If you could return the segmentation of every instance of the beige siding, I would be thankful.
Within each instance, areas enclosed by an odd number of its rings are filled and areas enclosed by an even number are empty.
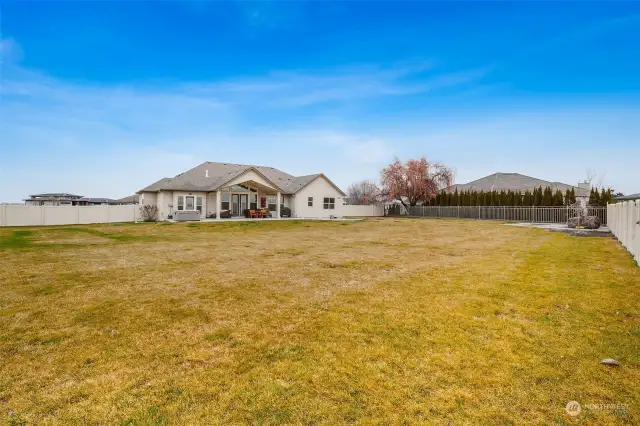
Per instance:
[[[174,191],[172,195],[172,199],[173,209],[174,212],[178,210],[178,196],[194,196],[194,207],[195,209],[196,202],[195,197],[202,197],[203,201],[201,218],[205,218],[208,210],[207,197],[207,192],[194,192],[178,191]],[[215,210],[215,193],[214,198],[213,207]],[[186,198],[185,200],[185,209],[186,207]]]
[[[208,192],[206,196],[206,204],[207,208],[206,210],[207,214],[210,214],[217,213],[216,211],[217,207],[216,202],[216,192]],[[221,193],[221,197],[222,199],[222,195]]]
[[[262,185],[268,188],[273,188],[275,192],[277,189],[273,187],[273,185],[259,174],[252,170],[250,170],[237,177],[231,181],[224,184],[225,187],[228,187],[244,183],[248,181],[252,181]]]
[[[157,205],[157,192],[144,192],[142,193],[141,194],[141,199],[140,204],[149,205]]]
[[[158,200],[159,216],[158,220],[166,220],[168,215],[171,214],[172,210],[171,205],[175,206],[173,203],[173,191],[160,191],[158,194]]]
[[[343,200],[343,195],[321,175],[306,186],[295,195],[295,216],[302,218],[327,218],[330,216],[343,216],[342,210]],[[323,209],[323,198],[330,197],[335,199],[335,209]],[[313,206],[308,206],[308,197],[313,197]]]

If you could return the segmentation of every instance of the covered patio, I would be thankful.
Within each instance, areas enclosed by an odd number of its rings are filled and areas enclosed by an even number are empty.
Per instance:
[[[271,217],[275,219],[281,218],[281,213],[282,195],[279,189],[277,188],[260,173],[253,169],[251,169],[223,184],[224,186],[218,188],[215,194],[215,209],[216,215],[215,220],[222,220],[220,212],[229,211],[231,218],[245,218],[245,213],[248,209],[248,217],[254,219],[261,219]],[[275,196],[275,215],[270,213],[268,200]]]

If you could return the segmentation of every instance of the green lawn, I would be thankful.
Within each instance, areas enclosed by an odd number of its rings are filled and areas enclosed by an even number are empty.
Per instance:
[[[47,424],[417,424],[640,424],[640,271],[626,251],[612,238],[583,238],[490,222],[446,220],[377,219],[358,222],[283,221],[234,223],[109,225],[35,228],[0,228],[0,417],[8,423]],[[564,408],[572,399],[582,404],[582,413],[569,417]],[[615,357],[622,365],[614,369],[599,364],[601,358]],[[619,404],[619,410],[589,404]]]

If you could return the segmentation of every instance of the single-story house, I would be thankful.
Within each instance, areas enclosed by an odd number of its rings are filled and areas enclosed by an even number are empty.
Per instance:
[[[112,204],[114,200],[107,198],[92,198],[74,194],[66,193],[44,193],[42,194],[38,194],[30,195],[29,198],[24,200],[25,205],[36,206],[84,206],[107,205]]]
[[[246,209],[268,208],[272,212],[274,217],[280,217],[281,206],[287,206],[291,211],[291,217],[306,218],[327,218],[331,216],[342,216],[343,198],[347,195],[327,177],[322,173],[303,176],[294,176],[272,167],[213,162],[205,162],[172,178],[164,178],[138,191],[140,205],[154,204],[159,208],[159,220],[164,220],[181,210],[197,210],[202,218],[214,216],[220,218],[219,212],[228,211],[232,217],[241,217]]]
[[[457,188],[458,192],[465,191],[509,191],[507,190],[524,192],[528,190],[531,191],[540,187],[544,188],[549,187],[554,191],[560,190],[564,195],[567,189],[574,190],[577,202],[587,205],[591,189],[591,185],[586,182],[582,182],[575,186],[553,181],[549,181],[528,176],[517,173],[506,173],[498,172],[470,182],[465,184],[458,184],[449,186],[446,191],[454,192]]]

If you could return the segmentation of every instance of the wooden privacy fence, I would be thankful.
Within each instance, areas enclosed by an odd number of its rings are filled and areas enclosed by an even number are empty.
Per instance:
[[[579,215],[580,208],[564,207],[517,207],[495,206],[417,206],[405,208],[400,205],[390,205],[387,213],[391,216],[398,216],[444,218],[455,218],[510,221],[542,223],[566,223],[570,217],[574,217]],[[607,207],[589,207],[586,214],[599,217],[603,225],[607,223]]]
[[[640,264],[640,201],[627,201],[614,204],[609,204],[607,208],[609,220],[608,225],[611,231],[621,243],[632,255],[638,264]]]

